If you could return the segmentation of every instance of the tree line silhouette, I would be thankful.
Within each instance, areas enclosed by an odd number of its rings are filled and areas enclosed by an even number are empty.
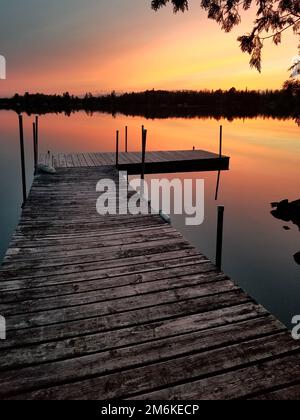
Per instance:
[[[268,90],[264,91],[244,90],[237,90],[233,88],[229,90],[179,91],[152,90],[138,93],[130,93],[118,94],[114,93],[98,96],[88,93],[82,97],[71,95],[67,92],[62,95],[26,94],[22,96],[17,94],[10,98],[0,99],[0,109],[13,110],[18,113],[24,112],[28,114],[64,113],[68,115],[75,112],[84,110],[88,113],[99,112],[109,113],[113,115],[120,113],[130,116],[142,116],[148,118],[159,118],[182,117],[188,118],[199,117],[209,117],[233,119],[243,117],[256,117],[261,116],[285,119],[293,118],[299,121],[300,115],[300,89],[298,85],[288,83],[283,90]]]

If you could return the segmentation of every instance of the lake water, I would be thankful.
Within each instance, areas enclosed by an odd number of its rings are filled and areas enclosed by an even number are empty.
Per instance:
[[[215,199],[217,172],[168,175],[167,178],[200,178],[205,180],[205,223],[198,227],[186,227],[182,216],[172,216],[172,223],[203,253],[214,261],[215,254],[217,204],[225,204],[225,210],[223,270],[237,283],[254,298],[290,327],[292,316],[300,314],[300,267],[292,256],[300,251],[300,237],[298,226],[273,218],[270,203],[286,199],[292,201],[300,198],[299,184],[300,176],[300,130],[294,120],[284,121],[262,118],[231,121],[210,119],[165,119],[147,120],[140,117],[112,116],[100,113],[89,116],[82,112],[69,117],[62,115],[49,115],[40,117],[40,152],[80,152],[113,151],[115,143],[115,129],[123,131],[126,124],[129,128],[129,150],[140,150],[141,124],[148,129],[148,150],[172,150],[197,148],[218,152],[219,124],[224,125],[224,144],[223,153],[231,157],[230,171],[222,173],[218,200]],[[0,220],[0,260],[4,254],[19,217],[22,198],[17,114],[0,110],[0,189],[1,197]],[[27,175],[28,189],[32,181],[32,117],[24,116],[26,143]]]

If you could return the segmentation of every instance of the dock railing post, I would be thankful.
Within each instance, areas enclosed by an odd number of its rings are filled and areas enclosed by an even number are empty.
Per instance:
[[[27,198],[26,178],[25,160],[24,143],[24,136],[23,121],[23,117],[20,113],[19,118],[19,124],[20,144],[21,164],[22,179],[22,183],[23,199],[22,207],[24,206]]]
[[[33,142],[34,158],[34,174],[36,174],[37,170],[37,151],[36,134],[36,124],[37,123],[33,122]]]
[[[222,260],[223,240],[223,233],[224,217],[224,213],[225,207],[223,206],[218,206],[218,211],[217,232],[217,236],[216,257],[216,265],[219,271],[221,271],[222,267]]]
[[[145,176],[145,157],[146,151],[147,133],[147,129],[146,131],[143,127],[142,136],[142,162],[141,175],[141,179],[144,180]]]
[[[220,135],[219,150],[219,157],[222,158],[222,151],[223,135],[223,127],[221,124],[220,129]]]
[[[126,125],[125,130],[125,151],[127,154],[128,150],[128,128]]]
[[[119,161],[119,130],[117,130],[116,133],[116,166],[118,169]]]
[[[39,118],[40,117],[36,116],[35,121],[35,136],[36,146],[36,150],[37,162],[36,162],[38,165],[38,161],[39,145]]]

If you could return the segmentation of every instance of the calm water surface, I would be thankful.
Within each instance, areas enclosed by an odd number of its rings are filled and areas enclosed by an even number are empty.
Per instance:
[[[198,227],[185,227],[183,216],[172,216],[172,223],[203,253],[215,260],[216,210],[218,204],[225,204],[224,270],[237,283],[253,297],[289,326],[293,316],[300,313],[300,268],[292,256],[300,250],[300,234],[297,226],[274,218],[270,213],[271,209],[270,203],[287,199],[291,201],[300,198],[299,184],[300,176],[300,130],[294,121],[282,121],[267,119],[224,121],[193,119],[147,120],[139,117],[112,116],[100,114],[88,116],[84,113],[78,113],[68,117],[61,115],[47,115],[40,118],[40,150],[57,152],[114,151],[114,133],[116,129],[123,131],[125,125],[129,126],[129,146],[131,150],[140,150],[141,124],[148,128],[148,150],[168,150],[202,148],[211,151],[218,151],[218,128],[221,123],[224,127],[224,153],[231,157],[231,171],[222,172],[219,196],[215,202],[217,173],[176,174],[175,177],[205,178],[205,223]],[[0,189],[1,197],[0,220],[0,260],[4,254],[19,217],[21,201],[20,167],[17,116],[12,112],[0,111]],[[28,188],[32,181],[32,118],[25,116],[27,168]]]

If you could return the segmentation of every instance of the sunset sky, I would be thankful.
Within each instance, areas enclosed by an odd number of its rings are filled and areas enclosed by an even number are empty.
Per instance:
[[[59,93],[66,91],[76,94],[82,94],[88,91],[95,93],[109,92],[114,90],[118,92],[151,89],[176,89],[229,88],[233,86],[237,88],[279,88],[288,77],[288,68],[293,56],[297,54],[297,39],[290,31],[285,33],[282,45],[276,48],[271,41],[266,41],[263,56],[263,71],[261,75],[249,67],[249,56],[241,52],[236,40],[237,36],[248,32],[255,17],[253,9],[245,14],[241,25],[229,34],[224,34],[216,23],[207,19],[204,11],[199,8],[199,0],[191,0],[191,6],[188,13],[174,15],[170,6],[156,13],[150,9],[150,0],[1,0],[0,31],[0,54],[7,58],[7,81],[0,80],[0,97],[28,91],[32,92]]]

